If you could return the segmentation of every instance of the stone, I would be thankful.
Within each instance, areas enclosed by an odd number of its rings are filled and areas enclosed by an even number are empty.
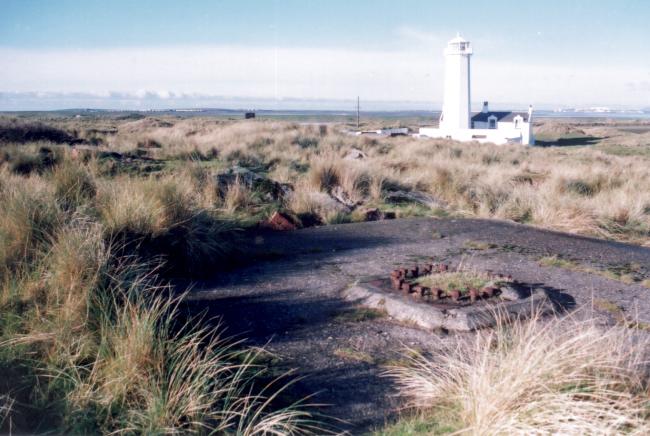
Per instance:
[[[367,156],[364,152],[358,149],[354,148],[353,148],[345,155],[344,159],[349,160],[354,160],[365,159]]]
[[[267,228],[274,230],[279,231],[295,230],[297,227],[291,220],[288,216],[278,211],[275,211],[270,218],[260,224],[262,227]]]
[[[316,212],[320,214],[324,214],[334,212],[347,213],[351,213],[351,208],[342,203],[334,198],[330,195],[324,192],[317,191],[313,191],[306,194],[309,200],[312,204],[316,205]],[[292,193],[288,196],[291,197]]]
[[[263,175],[240,166],[233,166],[222,172],[216,174],[214,177],[219,194],[222,198],[226,195],[229,186],[238,182],[249,189],[261,192],[267,200],[274,200],[283,199],[289,196],[293,191],[292,185],[274,181]]]
[[[366,221],[378,221],[383,219],[384,218],[384,214],[377,208],[367,208],[359,211],[365,222]]]
[[[519,300],[523,297],[521,292],[517,289],[514,287],[506,285],[507,286],[502,286],[500,289],[501,293],[500,294],[501,299],[509,301],[514,301]]]
[[[336,200],[342,204],[350,209],[352,209],[358,205],[358,203],[350,198],[349,194],[339,185],[336,185],[331,191],[330,195]]]
[[[543,289],[537,288],[528,296],[517,301],[502,301],[495,305],[483,306],[471,305],[457,308],[445,309],[436,307],[426,303],[419,299],[411,299],[397,293],[390,294],[367,281],[362,281],[344,289],[343,294],[345,299],[361,306],[385,311],[390,317],[400,321],[414,324],[423,329],[430,330],[442,329],[457,331],[471,331],[497,325],[499,318],[503,321],[522,319],[539,314],[541,315],[554,313],[554,306]],[[433,301],[434,292],[431,297]]]
[[[431,195],[421,191],[391,191],[385,197],[385,202],[394,204],[413,203],[418,204],[435,209],[443,209],[448,207],[448,203]]]

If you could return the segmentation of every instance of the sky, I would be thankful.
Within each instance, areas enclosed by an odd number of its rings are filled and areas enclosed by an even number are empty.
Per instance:
[[[0,110],[55,109],[86,107],[139,109],[185,107],[314,108],[351,109],[358,95],[366,106],[381,109],[440,109],[443,89],[443,47],[458,32],[472,42],[472,98],[475,108],[485,99],[494,107],[524,108],[530,104],[542,108],[604,106],[626,108],[650,108],[650,0],[497,1],[273,0],[190,0],[186,1],[150,0],[0,0]]]

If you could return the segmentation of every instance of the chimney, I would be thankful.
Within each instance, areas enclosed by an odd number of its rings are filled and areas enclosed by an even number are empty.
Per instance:
[[[487,113],[489,112],[488,105],[488,101],[484,101],[483,104],[482,113]]]

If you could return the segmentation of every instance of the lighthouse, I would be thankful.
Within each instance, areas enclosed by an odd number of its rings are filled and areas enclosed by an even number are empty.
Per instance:
[[[467,129],[471,128],[470,95],[470,58],[472,54],[472,48],[469,42],[459,35],[449,41],[444,51],[445,61],[444,92],[444,100],[442,113],[440,119],[440,129]]]
[[[531,105],[527,111],[491,111],[488,102],[484,100],[482,110],[476,113],[471,113],[471,78],[470,59],[474,50],[468,41],[458,35],[449,41],[444,51],[445,64],[444,87],[444,99],[438,127],[421,127],[415,136],[421,137],[440,138],[468,142],[484,142],[496,144],[515,144],[534,145],[535,141],[532,128],[533,112]]]

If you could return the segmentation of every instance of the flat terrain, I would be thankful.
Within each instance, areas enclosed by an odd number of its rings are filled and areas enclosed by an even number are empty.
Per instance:
[[[555,352],[559,366],[547,365],[549,350],[565,350],[556,343],[576,339],[548,337],[520,355],[539,357],[532,368],[562,368],[521,381],[525,393],[503,391],[513,404],[533,407],[539,420],[550,408],[572,417],[574,433],[589,433],[596,419],[613,410],[611,429],[634,428],[647,435],[647,384],[632,383],[625,366],[640,333],[650,329],[648,252],[650,245],[650,120],[536,120],[537,147],[508,146],[400,137],[350,135],[351,124],[292,117],[245,120],[224,116],[179,117],[168,114],[20,114],[0,117],[0,352],[0,431],[74,433],[166,433],[170,427],[182,433],[246,425],[262,434],[272,422],[279,433],[297,433],[311,422],[299,422],[287,404],[313,393],[312,402],[329,404],[323,412],[345,421],[343,427],[356,434],[390,424],[413,390],[410,384],[398,399],[391,381],[381,376],[388,365],[401,368],[414,355],[443,362],[463,339],[481,340],[482,335],[423,331],[344,301],[340,291],[364,276],[389,273],[390,268],[428,259],[507,273],[532,287],[544,287],[558,305],[604,324],[621,326],[604,335],[599,327],[576,328],[572,319],[528,326],[570,325],[551,330],[589,336],[573,353]],[[446,385],[441,398],[427,398],[422,419],[453,429],[481,428],[474,433],[496,433],[462,410],[468,389]],[[176,303],[167,291],[172,283],[180,294],[188,283],[194,284],[182,309],[200,315],[245,342],[229,353],[205,336],[201,321],[167,317]],[[602,392],[593,395],[601,402],[577,425],[568,407],[583,407],[579,387],[613,386],[620,382],[631,396]],[[280,380],[263,393],[274,397],[272,404],[249,402],[248,395],[290,369],[300,377],[295,384]],[[422,118],[364,119],[361,129],[395,126],[418,127]],[[504,408],[503,423],[530,419],[526,410]],[[545,380],[558,380],[553,399],[540,406],[538,393],[548,388]],[[242,378],[226,369],[248,367],[247,350],[253,350],[255,366]],[[590,376],[600,366],[614,370],[603,383]],[[507,346],[518,327],[495,331]],[[561,432],[562,416],[552,415],[549,433]],[[520,369],[519,359],[496,357],[502,365]],[[579,400],[557,407],[569,388]],[[487,372],[470,364],[460,378]],[[458,410],[458,417],[433,416],[439,409]],[[474,396],[495,405],[494,394],[480,391]],[[192,375],[193,383],[176,383],[179,373]],[[632,346],[610,332],[633,336]],[[600,363],[590,367],[575,366],[582,360]],[[626,348],[618,357],[611,352],[614,345]],[[451,406],[445,405],[453,391],[459,392]],[[641,368],[638,379],[646,383],[646,368]],[[576,367],[585,383],[576,386]],[[500,367],[489,380],[501,380]],[[631,421],[617,419],[623,409]],[[481,349],[492,354],[491,342]],[[506,369],[512,376],[528,374]]]
[[[357,433],[377,428],[396,414],[399,405],[388,380],[382,377],[382,366],[395,361],[406,346],[425,351],[458,340],[463,334],[428,332],[396,323],[385,317],[371,317],[341,299],[340,291],[361,276],[387,273],[392,267],[431,257],[455,264],[460,261],[473,267],[511,274],[519,281],[546,288],[558,304],[572,312],[594,315],[608,325],[626,319],[637,319],[636,328],[644,329],[650,321],[649,291],[639,281],[650,275],[650,249],[641,247],[554,232],[502,221],[473,219],[405,219],[319,227],[287,232],[251,234],[250,250],[258,255],[250,264],[198,285],[188,297],[190,308],[197,312],[208,310],[208,316],[219,315],[231,334],[246,338],[252,346],[265,346],[273,356],[270,360],[273,370],[297,369],[297,375],[305,377],[296,386],[294,394],[301,395],[318,392],[313,401],[332,405],[324,409],[325,413],[346,421],[345,428]],[[624,276],[632,270],[636,277],[636,283]]]

